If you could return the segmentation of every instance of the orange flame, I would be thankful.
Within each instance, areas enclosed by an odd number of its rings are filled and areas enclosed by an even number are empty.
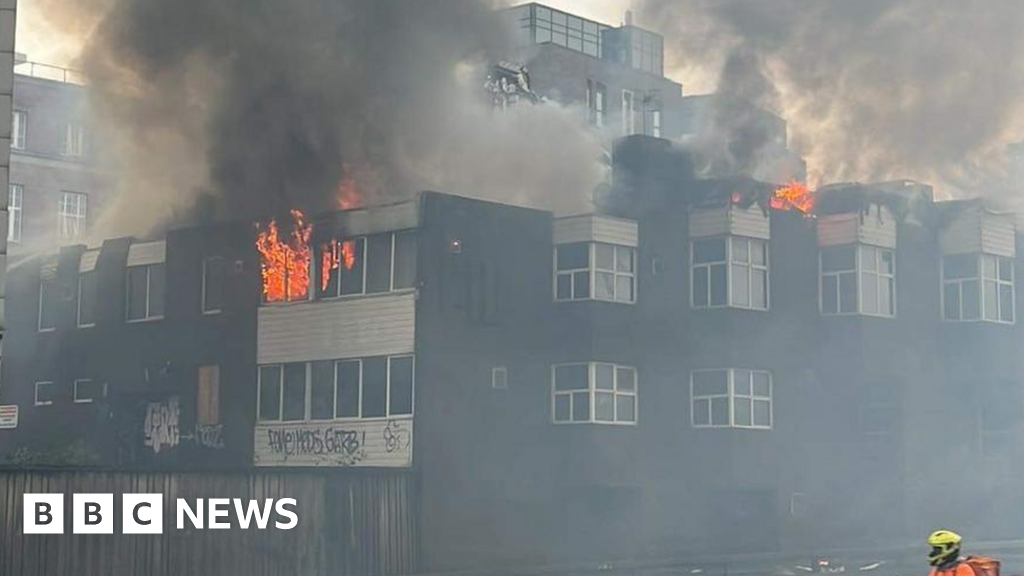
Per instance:
[[[275,302],[300,301],[308,299],[310,276],[311,250],[309,244],[313,225],[305,222],[303,212],[292,209],[291,214],[294,224],[294,228],[288,240],[280,239],[277,221],[272,221],[264,227],[257,223],[256,247],[261,256],[261,270],[264,297],[267,302]]]
[[[339,186],[337,198],[340,209],[345,210],[355,209],[364,206],[365,202],[354,175],[355,170],[352,165],[345,163],[342,168],[343,176]]]
[[[351,270],[356,263],[357,254],[354,240],[346,240],[339,243],[336,239],[332,239],[331,241],[321,246],[321,289],[326,290],[330,282],[331,274],[343,264],[346,270]]]
[[[771,199],[770,204],[773,209],[786,211],[791,210],[796,210],[808,215],[813,210],[815,201],[814,194],[805,185],[799,182],[791,182],[790,184],[776,189]]]

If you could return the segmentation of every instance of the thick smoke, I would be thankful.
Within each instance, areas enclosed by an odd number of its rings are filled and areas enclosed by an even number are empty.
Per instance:
[[[293,207],[315,212],[339,207],[338,190],[345,178],[353,179],[371,205],[406,198],[418,190],[431,189],[567,211],[584,209],[601,177],[600,146],[582,124],[583,113],[553,105],[523,106],[502,115],[487,108],[482,86],[487,61],[509,54],[504,32],[490,5],[478,0],[418,0],[414,2],[355,0],[241,0],[154,2],[147,0],[51,0],[51,11],[76,20],[82,31],[92,30],[80,64],[91,79],[92,101],[114,160],[120,194],[98,231],[102,234],[144,233],[154,225],[196,217],[271,218]],[[89,14],[104,14],[93,27]]]
[[[937,0],[775,0],[767,3],[742,0],[637,0],[640,24],[653,26],[666,36],[666,55],[670,69],[684,72],[684,81],[725,68],[719,82],[726,91],[741,91],[749,100],[775,110],[788,120],[794,148],[808,159],[812,182],[909,178],[932,182],[949,194],[987,192],[1003,180],[1006,145],[1024,138],[1021,122],[1024,117],[1024,35],[1024,6],[1014,2]]]

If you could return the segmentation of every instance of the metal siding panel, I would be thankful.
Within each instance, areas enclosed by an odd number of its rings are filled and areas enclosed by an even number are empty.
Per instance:
[[[830,246],[854,243],[858,241],[858,217],[854,214],[841,214],[837,215],[822,216],[817,219],[817,233],[819,246]]]
[[[981,219],[981,243],[983,252],[1008,257],[1015,257],[1015,216],[1006,214],[997,214],[985,213]]]
[[[728,235],[729,227],[728,207],[719,207],[721,208],[697,209],[691,210],[689,216],[689,237],[696,238],[714,236]]]
[[[897,234],[895,218],[887,208],[875,205],[869,213],[860,217],[859,228],[859,238],[862,243],[888,248],[896,248]]]
[[[555,244],[560,244],[595,241],[634,247],[638,247],[638,225],[635,221],[596,215],[582,215],[556,219],[553,225],[553,240]]]
[[[951,254],[981,252],[982,248],[981,219],[981,210],[977,207],[971,207],[958,214],[947,226],[940,235],[940,244],[943,254]]]
[[[747,237],[758,238],[767,240],[770,239],[770,220],[768,216],[758,205],[754,204],[745,209],[737,206],[731,206],[729,213],[729,228],[730,234]]]
[[[384,419],[342,421],[259,423],[255,426],[254,449],[254,465],[266,467],[371,467],[404,468],[411,467],[413,451],[412,440],[413,416],[400,416]]]
[[[166,258],[166,241],[156,241],[158,242],[138,243],[133,243],[129,248],[127,259],[127,266],[134,266],[156,264],[165,262]]]
[[[414,349],[415,321],[415,293],[406,293],[263,307],[258,310],[257,360],[259,364],[336,359],[412,353]]]
[[[553,242],[556,244],[562,244],[591,241],[593,237],[592,223],[589,215],[583,215],[556,219],[553,224]]]

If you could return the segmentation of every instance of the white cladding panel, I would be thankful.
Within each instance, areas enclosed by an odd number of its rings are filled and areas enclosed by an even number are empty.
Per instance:
[[[971,206],[956,216],[940,234],[940,244],[944,254],[952,254],[981,252],[1008,257],[1015,257],[1015,216],[1011,214],[1000,214],[987,211],[979,206]]]
[[[402,292],[304,303],[263,306],[258,311],[257,363],[262,364],[336,359],[413,353],[414,349],[415,319],[415,292]]]
[[[859,243],[888,248],[896,248],[897,230],[895,219],[889,210],[876,204],[871,206],[870,210],[866,213],[861,212],[825,215],[819,216],[817,220],[817,232],[819,246],[830,246]]]
[[[822,215],[817,218],[817,233],[819,246],[831,246],[848,244],[858,242],[858,216],[854,214],[834,214],[832,215]]]
[[[258,423],[255,428],[254,461],[255,466],[338,467],[412,467],[412,450],[413,416],[402,416],[383,419],[304,422]]]
[[[696,238],[727,235],[729,228],[729,215],[727,206],[711,208],[696,208],[691,210],[689,214],[689,237]]]
[[[985,213],[982,218],[981,241],[983,252],[1007,257],[1015,257],[1015,216],[1011,214],[1004,214]]]
[[[745,209],[735,205],[731,206],[729,211],[730,219],[730,233],[734,235],[764,239],[770,239],[770,220],[768,215],[757,204],[753,204]]]
[[[599,242],[634,247],[638,247],[638,225],[635,221],[598,215],[582,215],[556,219],[553,224],[553,240],[556,245],[578,242]]]
[[[98,259],[100,251],[98,250],[88,250],[81,255],[80,261],[79,272],[82,273],[90,272],[95,269]]]
[[[155,241],[157,242],[139,243],[135,243],[129,246],[127,261],[127,266],[135,266],[156,264],[165,262],[166,252],[166,241]]]

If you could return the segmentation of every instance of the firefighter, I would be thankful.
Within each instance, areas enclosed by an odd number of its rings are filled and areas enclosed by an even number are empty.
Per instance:
[[[949,530],[939,530],[934,532],[929,536],[927,541],[931,549],[928,559],[933,568],[929,576],[985,576],[978,573],[967,559],[960,556],[962,544],[962,537],[958,534]]]

